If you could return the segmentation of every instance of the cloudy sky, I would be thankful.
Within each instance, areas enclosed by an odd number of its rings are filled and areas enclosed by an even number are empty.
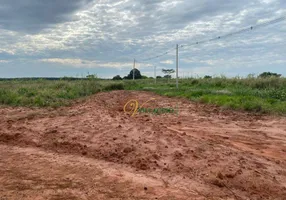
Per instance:
[[[139,62],[135,64],[144,75],[153,76],[153,66],[157,65],[157,75],[160,75],[161,68],[175,68],[175,44],[184,45],[192,44],[198,41],[213,38],[248,27],[281,17],[286,16],[286,0],[241,0],[237,1],[227,0],[89,0],[0,0],[0,77],[59,77],[66,76],[83,77],[88,73],[107,78],[118,74],[124,76],[131,70],[134,58]],[[207,43],[183,47],[179,49],[180,59],[179,76],[225,75],[230,76],[244,76],[251,73],[257,74],[266,71],[278,72],[286,76],[286,20],[282,22],[259,28],[241,34]],[[141,63],[146,59],[159,55],[170,50],[170,54],[151,60],[146,63]]]

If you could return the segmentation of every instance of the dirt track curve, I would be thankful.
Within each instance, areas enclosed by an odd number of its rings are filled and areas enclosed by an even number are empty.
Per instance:
[[[79,199],[94,200],[111,199],[115,200],[124,199],[156,199],[160,200],[185,199],[230,199],[238,200],[255,199],[286,200],[286,118],[263,116],[224,110],[213,106],[198,104],[183,99],[163,97],[147,92],[115,91],[108,93],[100,93],[83,102],[76,103],[72,106],[56,109],[57,110],[1,107],[0,113],[0,200],[21,199],[29,199],[72,200]],[[156,101],[150,102],[150,107],[180,107],[179,115],[169,114],[159,115],[139,114],[133,117],[123,112],[123,106],[128,100],[136,99],[141,103],[150,99],[156,97]]]

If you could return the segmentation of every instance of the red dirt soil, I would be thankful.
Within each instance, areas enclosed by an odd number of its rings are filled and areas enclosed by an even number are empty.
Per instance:
[[[280,117],[264,116],[226,110],[213,106],[194,103],[184,99],[163,97],[149,92],[119,91],[114,91],[109,93],[100,93],[83,102],[79,102],[70,107],[65,107],[57,109],[37,109],[0,107],[0,200],[21,199],[38,199],[65,200],[82,199],[90,200],[103,199],[156,199],[160,200],[185,199],[221,199],[236,200],[257,199],[286,200],[286,118]],[[138,114],[133,117],[123,111],[124,104],[132,99],[137,99],[140,104],[152,98],[157,100],[148,103],[145,107],[180,107],[179,114],[166,114],[160,115]]]

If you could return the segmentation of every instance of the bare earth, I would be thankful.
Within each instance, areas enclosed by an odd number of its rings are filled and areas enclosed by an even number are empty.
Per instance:
[[[39,200],[45,199],[56,200],[72,200],[79,199],[94,200],[111,199],[115,200],[124,199],[158,199],[163,200],[182,199],[232,199],[237,200],[255,199],[286,200],[286,118],[264,116],[224,110],[213,106],[198,104],[183,99],[163,97],[147,92],[115,91],[108,93],[100,93],[83,102],[79,102],[70,107],[66,107],[54,110],[42,109],[14,108],[2,107],[0,113],[0,200],[21,199],[28,199]],[[178,104],[181,110],[178,115],[174,114],[155,115],[139,114],[133,117],[123,112],[123,106],[128,100],[136,99],[141,103],[156,97],[156,102],[151,102],[145,106],[156,107],[176,107]]]

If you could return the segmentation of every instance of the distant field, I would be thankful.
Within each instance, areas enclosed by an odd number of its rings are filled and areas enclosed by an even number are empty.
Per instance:
[[[179,84],[179,90],[176,91],[175,80],[158,79],[156,85],[153,79],[136,80],[135,83],[131,80],[121,81],[116,81],[92,79],[70,80],[8,80],[0,81],[0,104],[5,105],[20,106],[55,107],[64,105],[68,105],[75,99],[86,97],[101,91],[106,91],[123,89],[130,90],[148,90],[162,95],[183,97],[195,101],[218,105],[223,107],[232,109],[263,113],[279,114],[283,115],[286,114],[286,78],[232,78],[219,77],[207,79],[199,78],[180,79]]]

